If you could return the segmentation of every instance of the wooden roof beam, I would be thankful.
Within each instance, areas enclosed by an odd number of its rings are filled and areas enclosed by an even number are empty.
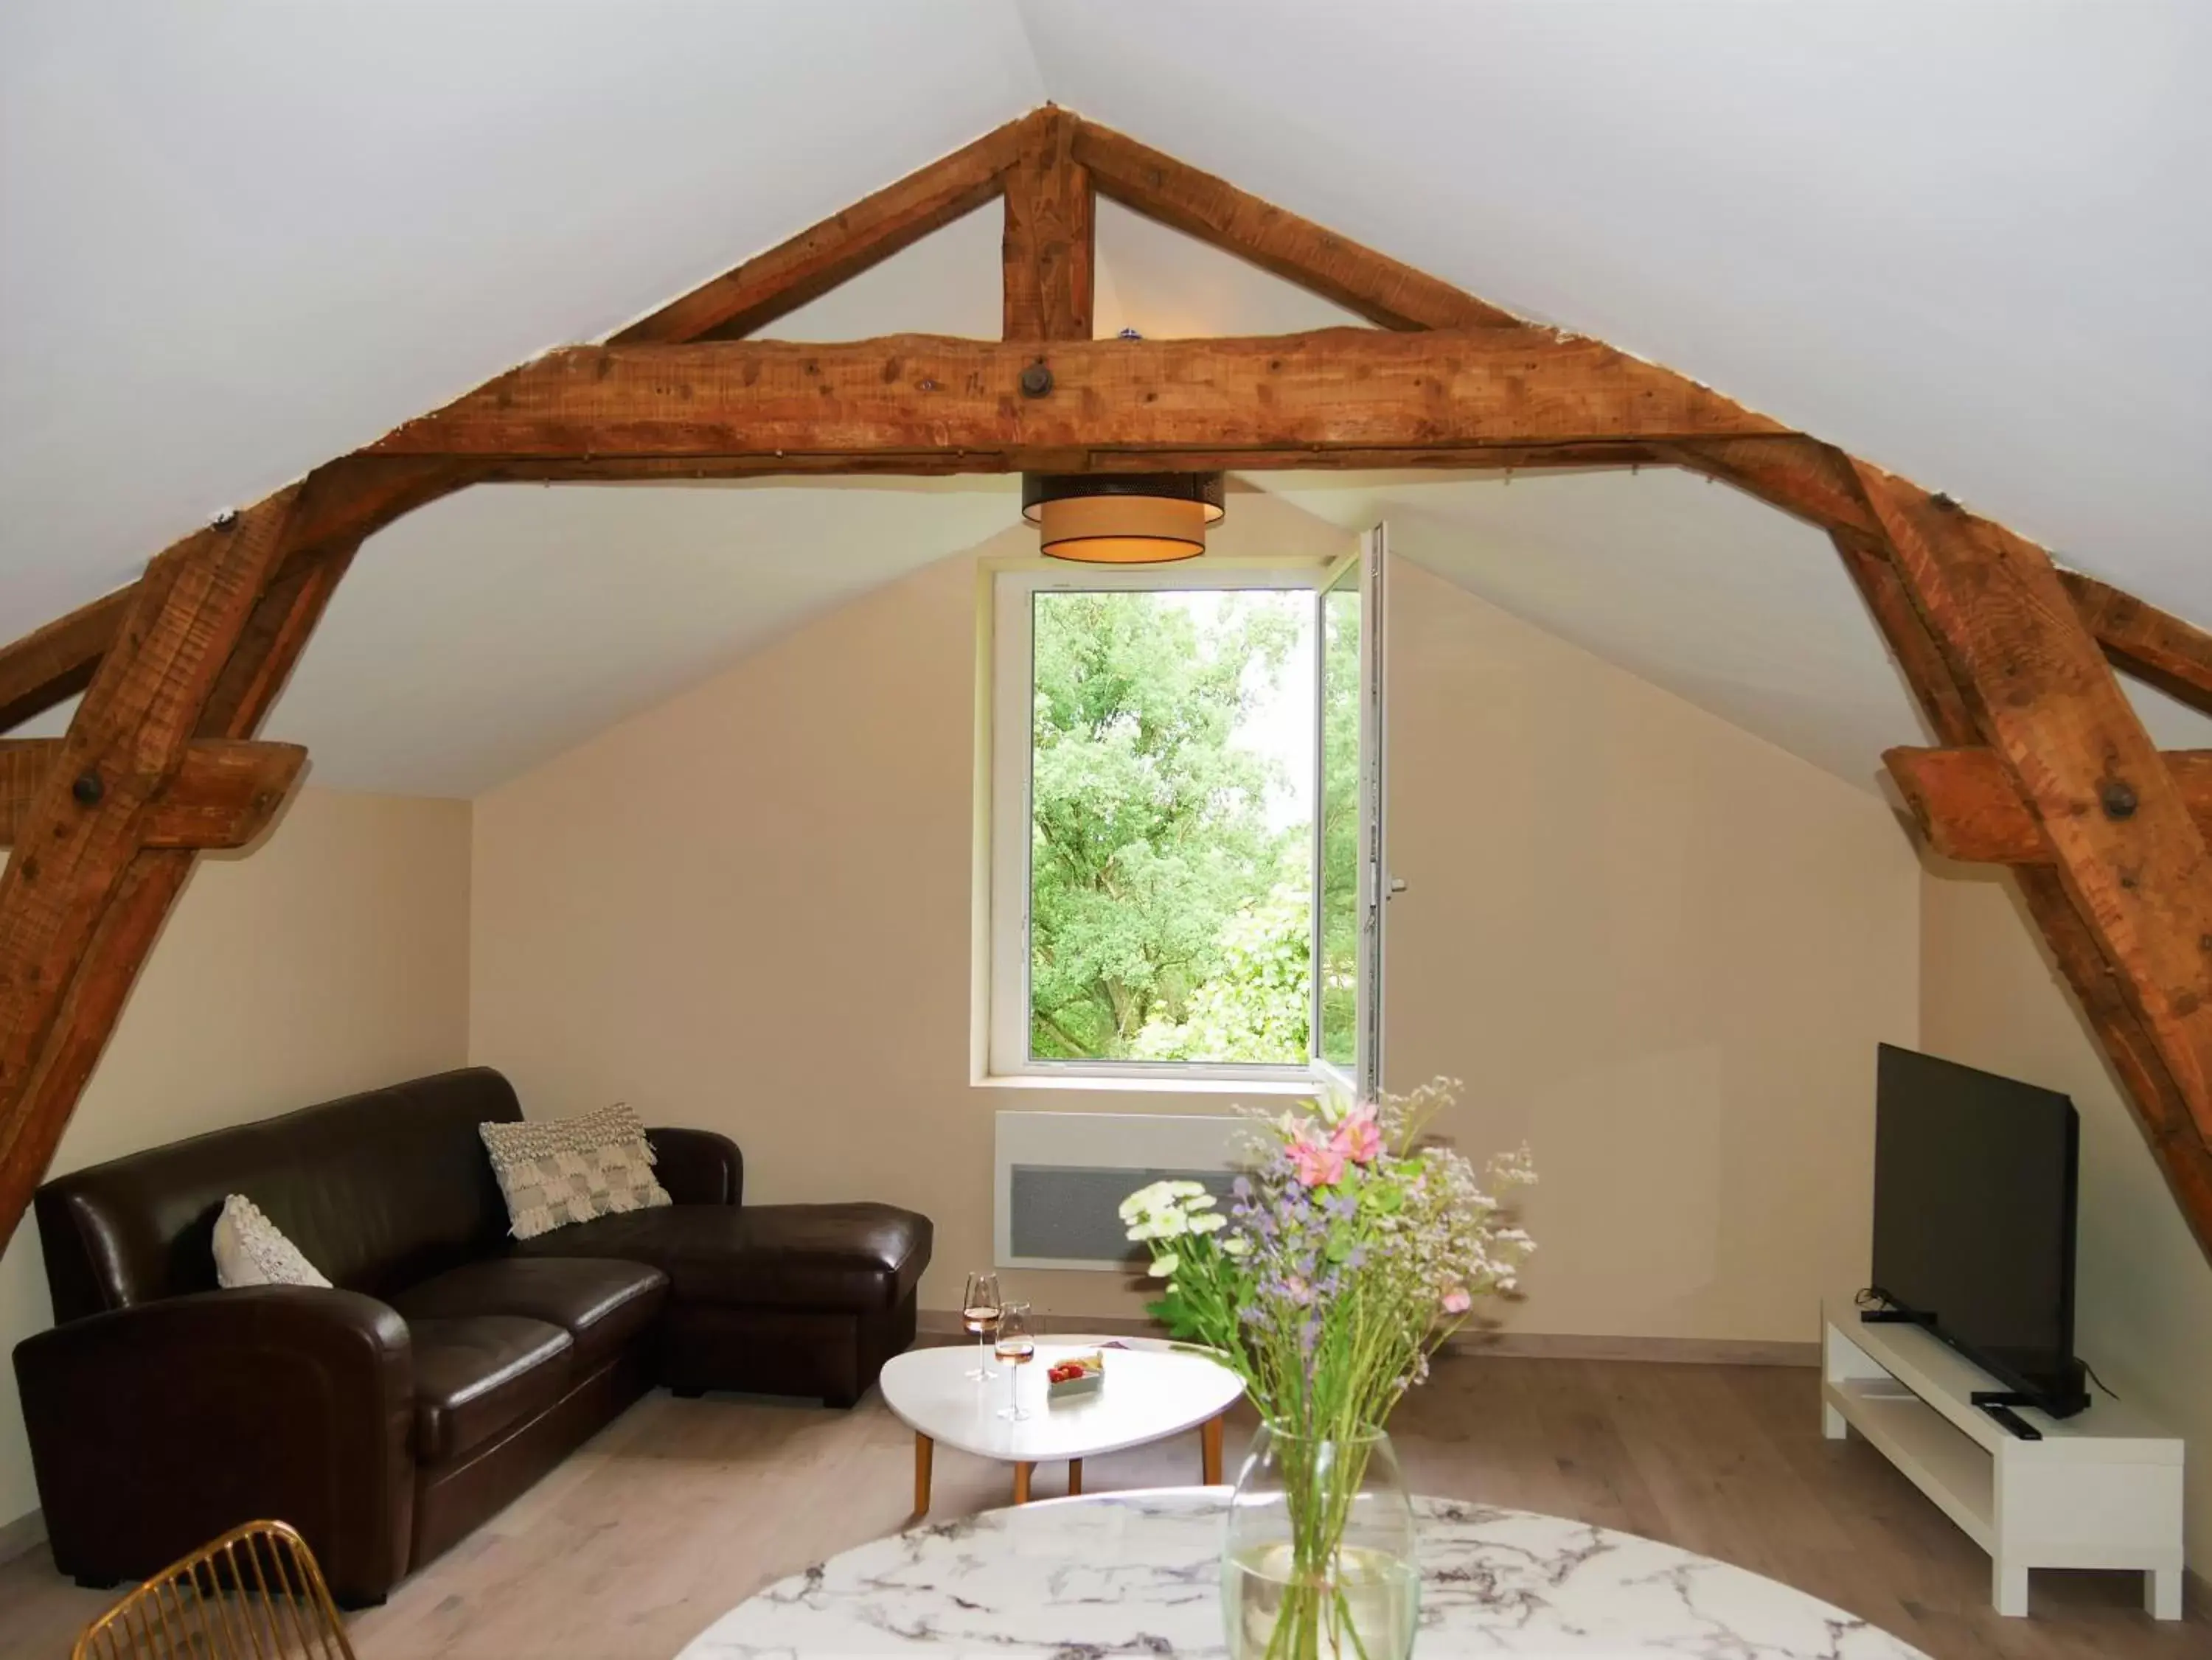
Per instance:
[[[1832,446],[1798,433],[1775,437],[1725,438],[1668,445],[1665,455],[1673,463],[1730,484],[1782,510],[1828,529],[1835,534],[1881,544],[1881,530],[1857,489],[1850,457]],[[2084,623],[2112,664],[2207,714],[2212,714],[2212,633],[2095,578],[2063,567],[2057,573]]]
[[[267,827],[304,766],[307,753],[301,745],[210,739],[189,746],[177,770],[154,794],[137,833],[142,847],[226,849],[244,846]],[[37,793],[61,761],[62,739],[0,741],[0,845],[14,846]]]
[[[207,701],[283,555],[302,487],[292,484],[220,525],[198,531],[157,558],[136,589],[121,637],[130,644],[105,656],[53,762],[15,820],[16,842],[0,881],[0,1225],[11,1230],[47,1165],[82,1082],[75,1070],[58,1091],[42,1082],[59,1054],[88,1044],[87,1072],[122,1003],[95,993],[87,980],[120,974],[126,990],[194,855],[141,850],[140,829],[152,803],[183,763]],[[182,860],[173,881],[133,877],[143,860]],[[89,1028],[75,1009],[88,996],[105,1018]],[[126,911],[135,922],[118,937],[112,918]]]
[[[113,639],[133,597],[131,585],[105,595],[20,639],[0,651],[0,731],[9,730],[83,690],[89,685],[94,668]]]
[[[1001,191],[1006,173],[1017,163],[1030,118],[1010,122],[699,286],[611,336],[610,344],[667,343],[745,336],[807,303],[977,208]]]
[[[1861,462],[1856,468],[1914,608],[1973,690],[1989,745],[2040,825],[2067,895],[2107,960],[2179,1091],[2200,1139],[2212,1144],[2212,860],[2175,779],[2160,759],[2043,549],[1991,523]]]
[[[126,866],[70,978],[49,1038],[27,1075],[19,1080],[0,1079],[0,1233],[12,1232],[118,1018],[136,979],[198,855],[193,848],[140,847]],[[349,548],[326,552],[270,585],[254,607],[198,721],[199,742],[186,748],[185,764],[202,742],[250,739],[265,718],[350,560]]]
[[[1408,335],[1346,328],[1275,338],[994,343],[921,335],[825,345],[763,341],[700,342],[681,347],[580,347],[550,353],[393,432],[366,453],[471,460],[869,457],[890,451],[963,470],[1073,470],[1101,451],[1164,457],[1202,449],[1242,468],[1372,466],[1376,452],[1489,445],[1576,445],[1787,431],[1694,382],[1595,342],[1542,330],[1504,328]]]
[[[317,469],[306,480],[284,557],[284,567],[332,556],[343,562],[363,537],[404,513],[464,486],[476,476],[474,470],[435,459],[393,460],[347,457]],[[86,689],[138,592],[135,581],[0,650],[0,732],[8,731]],[[266,664],[266,657],[249,652],[237,660],[241,673],[246,663]],[[222,695],[228,700],[242,694],[235,687]]]
[[[1942,856],[1963,862],[2021,865],[2052,863],[2054,855],[2033,812],[2016,791],[1999,757],[1985,748],[1896,748],[1884,752],[1884,761],[1931,845]],[[2200,834],[2212,838],[2212,750],[2162,751],[2160,757]]]
[[[778,455],[673,457],[540,456],[481,462],[477,476],[483,482],[676,482],[768,476],[935,476],[1019,470],[1017,452],[933,451],[819,456]],[[1668,463],[1655,445],[1607,440],[1584,445],[1498,444],[1358,451],[1357,465],[1385,470],[1432,469],[1476,471],[1589,471]],[[1250,464],[1250,453],[1206,448],[1152,451],[1085,450],[1061,457],[1066,470],[1101,473],[1237,470]],[[1323,468],[1352,464],[1322,452],[1318,459],[1288,463]]]
[[[1088,170],[1095,189],[1121,204],[1297,284],[1388,330],[1406,330],[1521,325],[1522,318],[1449,284],[1350,239],[1110,129],[1079,120],[1073,136],[1073,159]]]
[[[2054,969],[2071,990],[2092,1032],[2124,1081],[2124,1096],[2201,1249],[2212,1259],[2212,1142],[2199,1133],[2185,1096],[2112,962],[2051,864],[2023,864],[2009,872],[2033,926],[2041,934]],[[1917,610],[1883,540],[1873,545],[1846,530],[1838,531],[1835,544],[1932,730],[1947,744],[1970,747],[1981,742],[1978,700]]]
[[[1005,179],[1005,227],[1002,245],[1003,337],[1009,341],[1088,340],[1093,333],[1095,272],[1094,197],[1089,173],[1071,154],[1078,124],[1071,113],[1048,106],[1023,121],[1018,158]]]
[[[2114,664],[2206,714],[2212,714],[2212,633],[2096,579],[2075,571],[2060,570],[2060,577],[2085,622]]]

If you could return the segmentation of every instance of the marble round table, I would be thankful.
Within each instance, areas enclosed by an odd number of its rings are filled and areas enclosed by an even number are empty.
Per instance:
[[[769,1587],[726,1615],[684,1650],[679,1660],[753,1660],[753,1657],[984,1656],[1221,1656],[1225,1650],[1218,1604],[1218,1560],[1227,1488],[1168,1489],[1053,1500],[917,1528],[861,1546]],[[1423,1497],[1418,1499],[1423,1583],[1417,1657],[1463,1655],[1741,1660],[1927,1660],[1920,1652],[1864,1621],[1771,1579],[1655,1542],[1559,1518]]]

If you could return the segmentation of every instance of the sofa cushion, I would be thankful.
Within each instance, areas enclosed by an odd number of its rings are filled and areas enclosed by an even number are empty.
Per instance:
[[[604,1217],[514,1245],[517,1256],[602,1256],[652,1263],[668,1275],[672,1300],[679,1303],[862,1310],[895,1307],[912,1292],[929,1257],[933,1226],[925,1216],[887,1205],[859,1203],[816,1205],[750,1206],[683,1205]]]
[[[410,1323],[417,1319],[488,1315],[519,1316],[563,1328],[574,1342],[573,1370],[579,1375],[595,1370],[651,1324],[666,1300],[668,1280],[660,1270],[647,1264],[615,1259],[499,1257],[464,1265],[394,1295],[390,1303]]]
[[[572,1340],[565,1329],[541,1321],[501,1314],[410,1320],[416,1393],[416,1455],[423,1463],[441,1463],[478,1447],[513,1426],[544,1410],[558,1399],[571,1375]]]
[[[227,1198],[213,1228],[212,1250],[219,1287],[225,1289],[273,1284],[331,1289],[331,1282],[248,1197],[234,1193]]]
[[[512,1237],[527,1239],[595,1217],[672,1204],[672,1199],[654,1177],[655,1154],[641,1122],[626,1104],[618,1102],[593,1112],[562,1119],[485,1123],[479,1130],[510,1216]]]

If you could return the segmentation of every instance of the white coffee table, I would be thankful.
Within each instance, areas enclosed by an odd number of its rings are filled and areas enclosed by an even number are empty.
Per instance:
[[[915,1434],[915,1512],[928,1512],[934,1444],[1014,1464],[1014,1502],[1027,1503],[1036,1463],[1066,1461],[1071,1494],[1081,1492],[1081,1461],[1199,1428],[1201,1433],[1201,1474],[1207,1485],[1221,1481],[1222,1416],[1243,1392],[1237,1374],[1201,1354],[1146,1340],[1058,1336],[1037,1342],[1036,1360],[1018,1369],[992,1362],[1000,1376],[981,1383],[963,1375],[977,1365],[980,1349],[973,1343],[913,1349],[886,1362],[878,1379],[887,1405]],[[1103,1348],[1106,1379],[1097,1392],[1058,1402],[1048,1401],[1046,1373],[1057,1357]],[[1009,1370],[1017,1372],[1011,1384],[1030,1416],[1018,1421],[997,1415],[1009,1401]]]

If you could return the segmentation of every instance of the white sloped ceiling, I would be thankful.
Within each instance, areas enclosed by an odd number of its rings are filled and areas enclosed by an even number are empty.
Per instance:
[[[841,4],[461,0],[16,2],[0,15],[0,631],[9,638],[131,576],[149,553],[220,506],[244,500],[552,343],[601,336],[660,300],[1049,96],[1533,317],[1606,337],[1971,502],[2148,599],[2212,621],[2212,325],[2200,291],[2212,259],[2212,106],[2192,81],[2212,45],[2212,10],[2180,1],[1928,6],[1912,0],[1340,1],[842,0]],[[405,520],[369,544],[270,724],[311,746],[321,783],[471,795],[708,673],[800,619],[1011,522],[1007,481],[936,485],[475,491]],[[1399,549],[1486,597],[1863,785],[1883,743],[1916,741],[1917,725],[1856,602],[1820,539],[1719,487],[1653,472],[1571,479],[1257,478],[1339,524],[1390,516]],[[1098,325],[1152,335],[1281,331],[1350,320],[1329,306],[1109,205],[1101,209]],[[776,325],[788,337],[997,331],[997,214],[988,208]],[[2161,742],[2212,745],[2212,724],[2146,695]]]

